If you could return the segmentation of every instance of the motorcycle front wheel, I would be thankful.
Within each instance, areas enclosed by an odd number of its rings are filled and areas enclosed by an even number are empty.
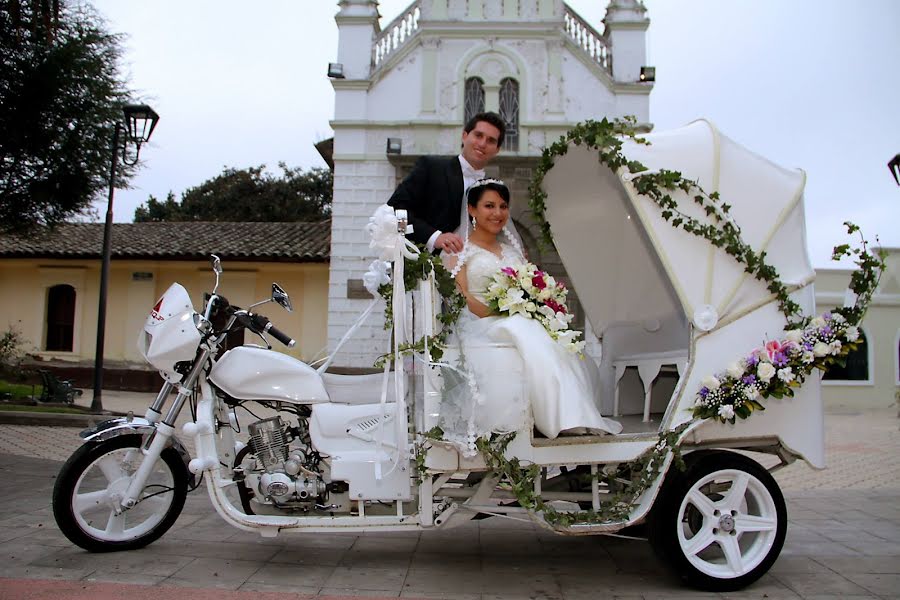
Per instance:
[[[141,452],[142,435],[123,435],[106,441],[84,444],[69,458],[58,475],[53,494],[53,509],[56,522],[65,536],[75,544],[91,552],[105,552],[136,549],[148,545],[163,535],[174,523],[180,514],[185,502],[189,477],[183,461],[176,450],[167,447],[156,462],[135,507],[122,511],[118,504],[126,491],[135,472],[146,457]]]

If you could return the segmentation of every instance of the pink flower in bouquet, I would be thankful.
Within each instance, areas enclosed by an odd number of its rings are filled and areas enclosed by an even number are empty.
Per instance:
[[[543,276],[543,272],[537,271],[535,275],[532,278],[532,284],[536,289],[542,290],[546,288],[547,286]]]
[[[518,277],[518,272],[517,274],[516,270],[511,267],[502,267],[501,272],[511,277]]]
[[[791,345],[789,341],[782,343],[776,340],[774,340],[767,343],[765,347],[767,353],[770,359],[774,361],[776,357],[780,358],[783,357],[786,352]]]
[[[566,315],[567,311],[565,306],[558,303],[552,299],[547,299],[544,303],[549,307],[556,312],[560,312]]]

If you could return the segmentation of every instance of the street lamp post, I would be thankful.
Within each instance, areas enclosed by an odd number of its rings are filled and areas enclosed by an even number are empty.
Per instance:
[[[108,200],[103,240],[102,261],[98,309],[98,317],[93,396],[90,409],[94,413],[102,413],[102,394],[105,328],[109,272],[111,252],[111,234],[113,218],[113,203],[119,152],[121,152],[123,165],[133,165],[137,163],[141,145],[149,139],[159,119],[158,114],[148,105],[125,105],[123,109],[125,123],[117,122],[113,133]],[[129,140],[135,144],[134,158],[129,159],[126,152]]]

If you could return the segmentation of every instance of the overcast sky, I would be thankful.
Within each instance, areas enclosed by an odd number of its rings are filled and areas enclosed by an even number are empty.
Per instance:
[[[841,222],[851,218],[887,246],[900,246],[900,193],[885,163],[900,151],[900,77],[895,66],[900,53],[900,2],[891,0],[645,0],[651,22],[648,38],[648,63],[657,67],[657,83],[651,95],[650,116],[657,130],[678,127],[702,116],[713,121],[726,135],[783,166],[803,168],[807,173],[806,205],[810,253],[816,267],[828,266],[831,246],[844,240]],[[224,167],[241,168],[263,164],[275,170],[279,161],[304,168],[325,166],[312,144],[332,136],[333,91],[324,71],[337,52],[336,0],[153,0],[89,0],[108,21],[109,30],[126,34],[126,71],[133,87],[162,116],[151,143],[141,151],[144,167],[130,190],[118,190],[115,199],[115,221],[131,221],[134,211],[151,194],[162,200],[170,190],[177,194],[220,173]],[[568,0],[568,4],[599,30],[607,2],[603,0]],[[384,25],[410,4],[410,0],[383,0],[379,5]],[[105,200],[96,205],[103,215]]]

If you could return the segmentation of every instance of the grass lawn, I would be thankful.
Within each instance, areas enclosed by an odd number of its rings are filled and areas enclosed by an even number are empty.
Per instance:
[[[37,399],[42,395],[43,385],[19,384],[10,383],[6,381],[0,380],[0,398],[5,394],[9,394],[13,400],[20,399],[31,399],[33,394]]]
[[[30,405],[21,405],[6,403],[0,403],[0,411],[32,412],[35,413],[55,413],[78,414],[84,414],[87,412],[82,408],[64,407],[60,406]]]

